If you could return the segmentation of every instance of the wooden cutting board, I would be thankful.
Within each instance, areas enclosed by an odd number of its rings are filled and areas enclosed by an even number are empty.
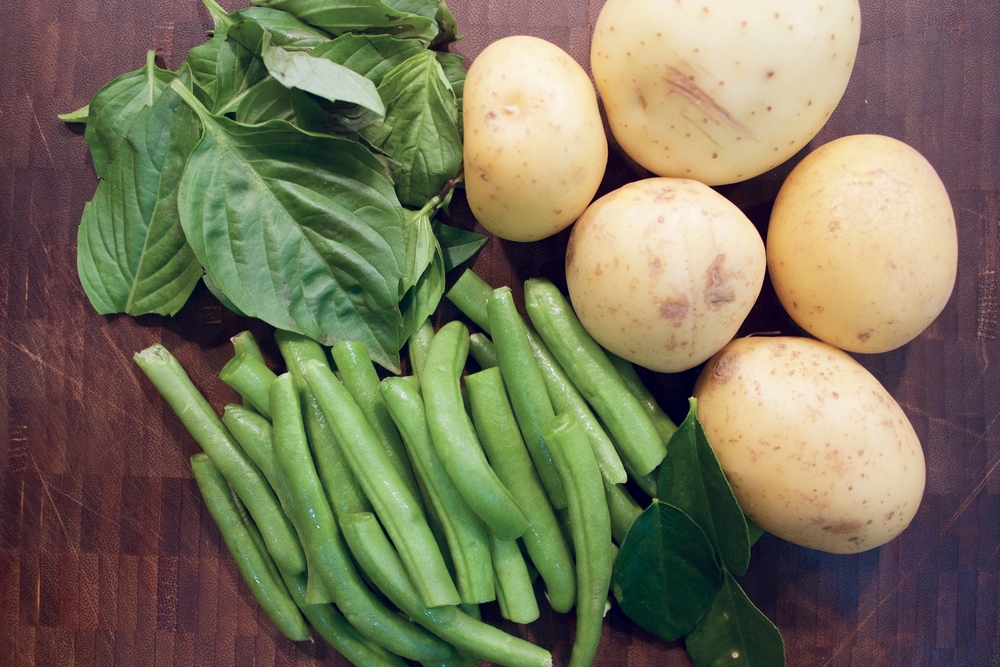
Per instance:
[[[0,598],[0,664],[10,666],[346,665],[322,642],[295,645],[278,637],[247,592],[200,501],[186,461],[198,448],[131,360],[132,353],[158,341],[173,351],[217,410],[237,398],[216,376],[231,353],[229,336],[250,327],[274,365],[279,358],[266,326],[237,318],[200,287],[177,317],[97,316],[77,280],[75,238],[83,204],[92,196],[97,180],[79,128],[62,124],[55,115],[79,108],[105,82],[142,64],[146,50],[155,48],[159,65],[174,69],[212,24],[198,0],[25,0],[5,8],[0,46],[0,429]],[[920,338],[896,352],[861,358],[901,403],[918,432],[927,456],[927,490],[918,515],[899,540],[853,557],[819,554],[766,535],[754,548],[751,569],[741,581],[751,598],[783,631],[790,666],[987,665],[1000,661],[1000,460],[997,251],[1000,246],[1000,18],[995,1],[862,0],[862,37],[856,68],[844,99],[824,130],[801,154],[845,133],[876,132],[902,139],[921,151],[939,171],[951,195],[959,227],[960,266],[953,298],[942,315]],[[540,36],[559,44],[585,65],[600,0],[451,0],[463,39],[451,48],[470,60],[493,39],[516,33]],[[561,285],[566,233],[530,246],[491,239],[472,266],[494,285],[510,284],[520,302],[522,280],[541,274]],[[640,667],[690,665],[681,645],[667,643],[636,628],[616,607],[609,613],[597,665]],[[764,230],[771,203],[788,166],[749,181],[721,189]],[[548,613],[531,626],[503,626],[551,649],[558,665],[566,663],[574,618]],[[682,417],[694,374],[645,376],[671,415]],[[789,321],[767,289],[746,330],[788,329]],[[614,150],[604,189],[640,175]],[[460,196],[453,207],[453,224],[475,228]],[[457,315],[445,304],[438,321]]]

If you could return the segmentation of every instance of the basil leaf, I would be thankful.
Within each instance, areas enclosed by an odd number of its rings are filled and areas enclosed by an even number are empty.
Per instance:
[[[176,204],[177,189],[187,157],[199,137],[189,109],[176,93],[169,89],[160,94],[151,107],[144,107],[136,116],[114,161],[99,184],[92,200],[85,206],[78,232],[78,271],[82,285],[95,309],[102,314],[123,312],[133,315],[152,313],[174,315],[186,301],[202,274],[202,270],[181,229]]]
[[[89,116],[89,104],[74,111],[61,114],[58,114],[58,119],[66,123],[87,123]]]
[[[488,241],[488,237],[474,232],[454,227],[435,221],[433,227],[435,235],[442,249],[445,267],[445,271],[449,272],[459,265],[472,258],[481,247]]]
[[[439,27],[439,32],[432,45],[436,47],[459,39],[457,21],[444,0],[439,1],[435,17]]]
[[[199,116],[204,129],[202,138],[191,154],[180,185],[179,202],[182,226],[209,277],[239,311],[280,328],[301,333],[327,345],[351,339],[364,342],[373,360],[392,371],[399,372],[399,350],[403,343],[403,319],[398,306],[406,262],[403,232],[406,221],[382,165],[366,149],[355,142],[325,135],[307,133],[282,120],[249,126],[209,114],[191,94],[178,90]]]
[[[218,115],[232,114],[234,119],[238,122],[248,124],[260,123],[275,119],[287,120],[291,122],[295,117],[291,96],[292,91],[273,78],[268,76],[252,86],[235,99],[231,101],[227,107],[219,111]]]
[[[388,35],[370,35],[346,33],[314,48],[310,53],[315,57],[327,59],[343,65],[364,76],[378,85],[387,73],[410,57],[426,50],[422,44],[414,40],[398,39]]]
[[[284,11],[309,24],[319,28],[334,36],[350,32],[380,33],[415,39],[428,44],[437,36],[438,26],[434,18],[397,10],[378,0],[257,0],[254,4]]]
[[[612,589],[623,612],[641,627],[669,641],[673,641],[691,631],[711,605],[722,582],[722,573],[717,563],[712,545],[701,528],[682,510],[655,499],[634,522],[623,540],[614,566]]]
[[[694,519],[705,532],[727,570],[738,576],[746,572],[750,557],[750,545],[746,521],[730,486],[697,418],[697,400],[690,398],[688,416],[672,436],[667,446],[667,455],[659,467],[657,486],[660,499],[681,509]]]
[[[105,179],[108,175],[109,165],[115,160],[131,125],[142,111],[149,108],[174,77],[175,73],[157,68],[154,63],[155,52],[149,50],[144,67],[117,77],[97,91],[89,103],[88,118],[84,136],[91,153],[97,176]]]
[[[254,52],[235,40],[227,37],[219,47],[216,63],[216,75],[212,105],[205,107],[214,113],[218,113],[240,98],[243,93],[262,80],[269,74],[263,61]]]
[[[463,67],[463,58],[457,54],[436,51],[435,54],[447,78],[451,85],[456,98],[456,102],[458,110],[458,119],[457,124],[460,136],[462,135],[464,130],[463,111],[464,88],[467,72]]]
[[[444,256],[433,230],[429,206],[419,211],[407,211],[407,270],[403,282],[405,293],[399,304],[404,316],[404,330],[406,338],[417,329],[424,320],[433,315],[444,293],[445,281],[445,271]]]
[[[209,40],[191,49],[180,66],[189,68],[192,73],[194,84],[194,91],[200,102],[208,108],[214,108],[217,91],[217,81],[218,77],[217,66],[220,51],[226,40],[225,28],[218,28]]]
[[[385,0],[386,5],[400,12],[421,16],[428,18],[435,19],[438,11],[437,0]]]
[[[712,606],[695,628],[685,638],[686,650],[697,667],[784,667],[786,660],[784,643],[780,633],[774,624],[756,608],[733,577],[727,573],[722,586]]]
[[[403,205],[420,206],[438,194],[459,171],[462,163],[462,145],[457,125],[458,109],[455,95],[433,51],[424,51],[403,62],[386,75],[377,89],[386,104],[385,126],[390,128],[388,133],[376,136],[377,123],[362,130],[362,135],[400,165],[394,172],[397,193]]]
[[[234,12],[229,15],[233,25],[227,33],[246,47],[259,55],[259,49],[264,33],[268,33],[272,44],[288,50],[308,50],[331,39],[331,36],[324,31],[301,21],[286,12],[264,7],[249,7]]]
[[[285,50],[270,43],[269,37],[265,33],[262,46],[262,57],[267,68],[272,77],[288,88],[296,88],[313,94],[333,102],[339,102],[360,106],[371,111],[380,116],[385,114],[385,106],[374,85],[370,80],[348,68],[326,59],[314,57],[308,53]]]

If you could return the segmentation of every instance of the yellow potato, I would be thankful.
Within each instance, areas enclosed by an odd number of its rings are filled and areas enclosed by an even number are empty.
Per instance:
[[[599,14],[592,41],[591,66],[614,137],[629,156],[657,175],[695,178],[712,185],[743,181],[777,166],[805,146],[825,124],[844,93],[854,65],[860,36],[859,0],[783,0],[678,2],[661,0],[608,0]]]
[[[484,228],[502,238],[517,241],[533,241],[553,235],[570,225],[592,200],[604,175],[609,151],[593,85],[584,69],[570,56],[554,44],[535,37],[515,36],[492,42],[470,65],[464,89],[464,142],[465,185],[472,212]]]
[[[634,363],[658,372],[676,372],[689,369],[709,358],[735,335],[760,293],[766,266],[763,241],[755,227],[736,206],[708,186],[694,180],[657,177],[630,183],[596,200],[574,225],[567,247],[566,276],[571,302],[585,328],[603,347]]]
[[[953,290],[957,271],[958,247],[954,213],[945,187],[929,162],[910,146],[893,138],[876,135],[854,135],[835,140],[815,150],[794,168],[777,194],[767,233],[768,268],[776,293],[791,317],[810,334],[845,350],[866,353],[884,352],[900,347],[924,331],[943,310]]]
[[[919,439],[901,407],[871,373],[846,353],[818,340],[796,337],[750,337],[733,340],[707,363],[693,390],[698,402],[698,417],[744,512],[763,529],[795,544],[834,553],[855,553],[889,542],[908,526],[920,505],[925,483],[925,462]]]

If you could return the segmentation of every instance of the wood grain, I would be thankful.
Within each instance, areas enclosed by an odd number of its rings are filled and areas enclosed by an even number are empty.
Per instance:
[[[11,667],[251,665],[346,666],[323,642],[294,645],[278,636],[251,599],[197,495],[186,461],[197,447],[130,359],[133,352],[159,341],[174,352],[216,408],[236,398],[216,377],[231,352],[228,337],[249,326],[273,363],[279,358],[266,326],[231,315],[202,288],[175,318],[95,315],[77,280],[75,238],[83,204],[92,196],[97,180],[79,129],[59,123],[55,115],[78,108],[105,82],[142,64],[146,50],[155,48],[159,64],[173,69],[212,24],[198,0],[24,0],[4,13],[4,39],[0,41],[0,433],[0,600],[0,664]],[[875,131],[902,139],[921,151],[939,171],[953,200],[959,226],[960,266],[954,295],[946,310],[924,335],[899,351],[860,359],[894,394],[913,422],[928,457],[927,491],[918,515],[899,540],[856,556],[835,556],[802,549],[767,536],[754,548],[751,569],[741,581],[751,598],[782,629],[791,666],[1000,665],[1000,464],[998,311],[1000,258],[1000,15],[993,0],[862,0],[862,39],[855,71],[841,105],[819,136],[786,165],[753,180],[721,189],[765,231],[771,201],[792,164],[813,147],[844,134]],[[558,43],[586,67],[590,34],[602,0],[451,0],[463,37],[452,49],[471,60],[489,41],[511,34],[533,34]],[[491,240],[473,266],[493,284],[511,284],[519,301],[523,279],[544,274],[561,285],[565,233],[542,243],[523,245]],[[683,647],[649,636],[613,608],[595,666],[689,666]],[[548,613],[531,626],[503,626],[551,649],[558,665],[566,663],[572,638],[572,617]],[[683,411],[694,374],[644,376],[675,418]],[[767,289],[744,330],[791,330],[791,323]],[[641,174],[614,150],[604,190]],[[454,224],[475,225],[460,197],[453,208]],[[441,320],[456,314],[444,305]]]

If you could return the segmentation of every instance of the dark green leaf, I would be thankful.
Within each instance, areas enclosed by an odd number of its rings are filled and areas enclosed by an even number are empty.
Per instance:
[[[362,75],[378,85],[387,73],[410,57],[424,51],[425,47],[421,43],[414,40],[398,39],[388,35],[370,35],[347,33],[316,47],[310,53],[315,57],[327,59],[345,66]]]
[[[289,51],[273,45],[269,43],[269,38],[265,35],[262,47],[262,57],[271,76],[288,88],[296,88],[333,102],[338,102],[360,106],[373,112],[378,115],[384,115],[385,107],[374,84],[368,79],[348,68],[323,58],[317,58],[305,52]]]
[[[779,631],[751,602],[733,577],[728,573],[712,606],[693,631],[686,636],[685,641],[687,652],[697,667],[783,667],[786,663],[784,643]]]
[[[749,541],[751,546],[757,542],[766,532],[766,531],[748,518],[745,517],[747,523],[749,535]]]
[[[256,4],[284,11],[311,25],[317,27],[334,36],[350,32],[361,32],[373,34],[390,34],[405,38],[416,39],[428,44],[437,36],[438,26],[433,16],[429,17],[397,10],[378,0],[259,0]]]
[[[377,90],[386,104],[386,115],[384,123],[390,129],[389,134],[376,138],[371,130],[380,124],[374,124],[363,130],[362,135],[401,166],[394,171],[397,193],[403,205],[419,207],[442,191],[445,186],[460,171],[462,160],[462,146],[458,128],[458,109],[455,95],[441,65],[432,51],[424,51],[406,60],[385,76]]]
[[[722,575],[711,544],[700,527],[684,511],[654,499],[650,506],[635,520],[622,543],[614,568],[612,590],[624,613],[641,627],[669,641],[675,640],[692,630],[711,605],[722,582]]]
[[[403,13],[426,17],[427,18],[436,18],[438,8],[437,5],[437,0],[385,0],[385,4],[395,10]]]
[[[246,91],[266,77],[269,71],[259,56],[235,40],[227,38],[219,47],[216,64],[216,76],[212,106],[205,107],[216,113],[226,108]]]
[[[698,420],[696,399],[691,398],[688,416],[671,438],[667,446],[667,455],[659,467],[657,486],[659,499],[682,509],[701,526],[719,555],[724,568],[738,576],[745,572],[749,563],[750,549],[747,524],[730,486]]]
[[[307,133],[282,120],[250,126],[208,114],[191,95],[187,97],[204,124],[203,138],[191,154],[181,185],[179,200],[182,224],[193,248],[211,279],[237,309],[279,328],[299,332],[329,346],[346,339],[365,343],[373,360],[398,373],[404,321],[398,305],[405,268],[404,217],[382,165],[358,143],[330,136]]]
[[[101,88],[93,97],[89,105],[88,120],[84,136],[90,150],[98,178],[107,178],[110,164],[115,160],[129,130],[139,114],[150,107],[176,75],[172,72],[157,68],[154,63],[155,52],[149,50],[145,66],[137,70],[121,75]]]
[[[434,231],[441,247],[444,257],[445,271],[449,272],[462,263],[472,258],[479,249],[488,241],[488,237],[477,233],[446,225],[435,220],[434,225]]]
[[[197,126],[188,108],[176,93],[168,89],[159,95],[154,104],[138,113],[104,178],[99,184],[93,199],[85,206],[78,235],[78,270],[83,287],[95,309],[102,313],[125,312],[134,315],[148,313],[175,314],[185,302],[202,274],[201,268],[181,229],[176,202],[177,189],[187,157],[198,138]]]
[[[444,0],[439,1],[436,14],[436,18],[439,27],[439,31],[438,35],[434,41],[433,45],[437,46],[460,39],[458,32],[458,26],[455,18]]]
[[[217,93],[218,65],[219,53],[226,40],[225,28],[218,28],[209,40],[191,49],[186,56],[181,66],[188,66],[192,72],[194,83],[194,91],[203,105],[210,109],[214,107]]]

